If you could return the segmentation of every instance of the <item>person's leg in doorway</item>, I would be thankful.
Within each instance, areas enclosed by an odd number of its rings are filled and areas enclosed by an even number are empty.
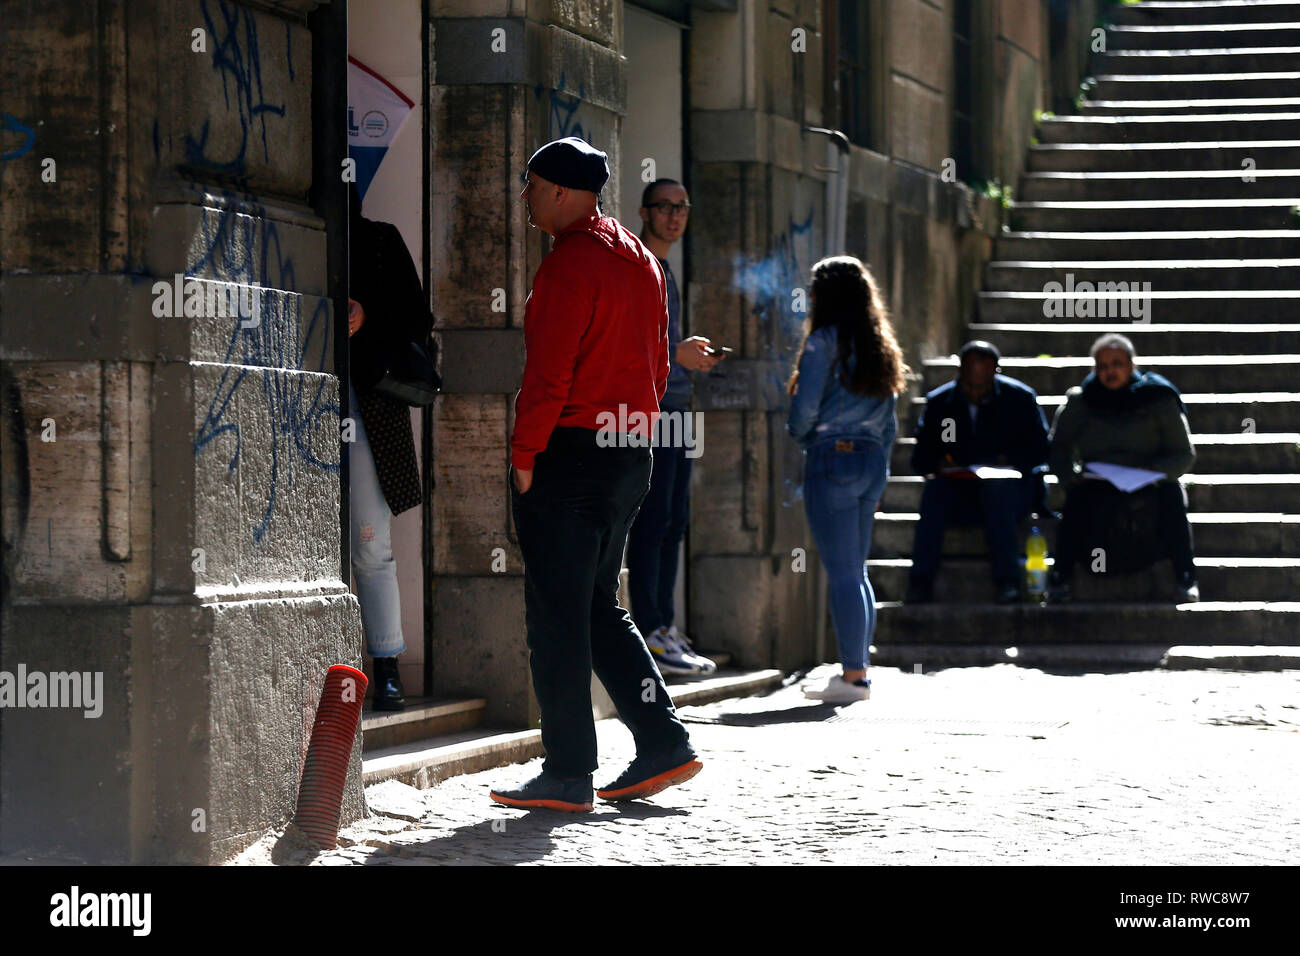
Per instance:
[[[355,439],[348,448],[351,565],[361,611],[367,652],[374,658],[375,686],[371,705],[377,710],[403,710],[404,692],[398,675],[397,658],[406,649],[401,626],[401,608],[396,564],[391,545],[391,511],[383,495],[362,416],[354,413]],[[359,406],[353,392],[352,409]]]

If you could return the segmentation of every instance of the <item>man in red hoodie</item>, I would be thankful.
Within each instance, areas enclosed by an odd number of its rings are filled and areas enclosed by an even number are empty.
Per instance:
[[[669,374],[667,288],[662,268],[636,236],[598,210],[598,196],[609,176],[606,154],[571,136],[542,146],[529,160],[523,193],[531,224],[553,236],[553,248],[537,271],[524,318],[526,361],[511,441],[512,507],[524,562],[527,641],[546,757],[541,774],[515,789],[493,789],[491,799],[510,806],[578,811],[592,810],[592,773],[598,766],[589,677],[594,669],[636,741],[637,757],[618,779],[595,792],[606,801],[642,798],[693,777],[702,767],[641,634],[617,599],[619,576],[627,533],[647,492],[652,468],[650,437]]]

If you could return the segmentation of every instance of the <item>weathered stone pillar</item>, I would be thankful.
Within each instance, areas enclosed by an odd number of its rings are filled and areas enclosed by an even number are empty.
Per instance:
[[[617,213],[620,120],[626,101],[624,69],[620,59],[622,4],[619,0],[525,3],[514,0],[434,0],[431,33],[434,85],[429,94],[434,120],[430,131],[434,310],[443,348],[444,392],[436,405],[436,462],[433,646],[436,693],[482,695],[488,699],[487,724],[529,727],[536,719],[526,651],[521,558],[511,522],[508,471],[514,397],[522,377],[524,308],[533,275],[549,245],[549,237],[527,225],[519,178],[531,153],[550,139],[577,135],[608,153],[612,177],[605,191],[605,212]]]
[[[333,357],[336,318],[326,292],[324,225],[307,204],[312,177],[312,38],[304,19],[315,0],[79,3],[57,0],[6,12],[3,75],[7,109],[30,134],[5,137],[0,179],[0,345],[4,570],[3,671],[103,673],[102,716],[90,718],[71,708],[0,710],[0,849],[62,851],[95,859],[206,862],[226,858],[290,816],[325,669],[336,661],[360,665],[360,617],[340,570],[339,392]],[[358,744],[345,797],[344,821],[363,813]],[[255,308],[225,311],[233,291]]]
[[[824,253],[826,139],[802,128],[822,125],[822,48],[819,4],[810,0],[740,1],[734,11],[695,13],[689,38],[692,214],[690,244],[690,331],[738,350],[713,376],[697,378],[696,407],[706,413],[703,454],[696,467],[691,511],[690,618],[687,629],[708,647],[729,650],[740,666],[789,668],[809,663],[816,655],[815,607],[821,578],[797,493],[802,458],[785,430],[787,401],[785,386],[806,315],[804,298],[809,269]]]

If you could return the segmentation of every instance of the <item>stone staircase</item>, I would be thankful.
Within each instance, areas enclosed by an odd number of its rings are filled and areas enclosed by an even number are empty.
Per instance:
[[[1003,354],[1002,370],[1035,388],[1050,424],[1068,389],[1092,368],[1087,348],[1102,331],[1120,331],[1135,342],[1141,366],[1167,375],[1183,392],[1198,457],[1187,485],[1202,600],[1175,606],[1169,561],[1135,575],[1076,577],[1076,602],[1059,606],[994,606],[982,530],[950,529],[934,605],[901,606],[922,483],[909,469],[913,439],[899,438],[869,568],[880,609],[874,660],[883,664],[1007,659],[1049,663],[1073,660],[1154,661],[1171,647],[1191,645],[1300,645],[1300,327],[1300,3],[1283,0],[1162,1],[1112,7],[1105,52],[1095,55],[1077,115],[1043,119],[1005,231],[997,245],[968,335],[996,342]],[[927,391],[955,376],[956,358],[925,362],[922,387]],[[1108,298],[1085,293],[1065,310],[1067,292],[1084,283],[1130,283]],[[1133,289],[1151,285],[1145,308],[1121,311]],[[899,435],[909,435],[924,402],[917,402]],[[1059,509],[1063,497],[1052,483],[1052,505]],[[1050,543],[1056,528],[1043,523]]]

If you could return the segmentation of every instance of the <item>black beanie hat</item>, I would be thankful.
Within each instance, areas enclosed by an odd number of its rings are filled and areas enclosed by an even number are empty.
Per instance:
[[[550,182],[569,188],[584,190],[599,194],[610,175],[607,163],[607,154],[593,147],[577,137],[567,137],[549,143],[537,150],[528,161],[527,168]]]
[[[960,358],[964,359],[967,355],[972,353],[986,355],[993,358],[996,361],[1000,361],[1000,354],[998,350],[992,343],[982,340],[974,340],[964,344],[959,352]]]

